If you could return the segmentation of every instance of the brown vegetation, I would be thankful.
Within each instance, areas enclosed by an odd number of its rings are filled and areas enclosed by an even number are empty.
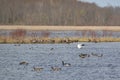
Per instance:
[[[45,32],[50,30],[55,31],[53,30],[58,31],[64,31],[73,30],[78,31],[83,30],[83,34],[82,32],[83,36],[85,33],[84,31],[89,30],[95,30],[93,31],[98,30],[104,30],[103,33],[106,31],[120,31],[120,26],[29,26],[25,25],[27,26],[21,25],[0,25],[0,30],[15,30],[19,29],[26,30],[34,30],[39,31],[40,30]],[[35,32],[34,35],[36,35]],[[48,35],[50,34],[48,33],[47,33]],[[43,34],[45,34],[44,32]]]
[[[9,34],[13,37],[11,38],[24,38],[26,34],[26,30],[18,29],[14,31]]]
[[[78,30],[80,30],[80,31],[76,31],[75,36],[71,37],[66,37],[60,38],[62,37],[57,37],[57,36],[53,38],[49,36],[52,35],[50,31],[44,30],[40,31],[40,34],[36,32],[31,32],[32,33],[28,35],[27,32],[30,32],[28,29],[19,29],[15,28],[17,29],[11,31],[7,34],[0,35],[0,43],[65,43],[80,42],[96,42],[94,43],[101,42],[120,42],[120,40],[119,36],[117,37],[112,36],[113,32],[116,30],[117,31],[120,31],[119,28],[120,30],[120,27],[117,28],[119,29],[115,28],[116,29],[114,30],[111,29],[115,27],[111,27],[110,29],[110,27],[106,29],[106,27],[103,27],[95,28],[95,31],[94,28],[88,27],[84,28],[86,27],[78,27]],[[96,32],[98,31],[96,30],[100,30],[101,29],[101,36],[99,36],[100,34]],[[54,29],[54,26],[51,27],[53,27],[52,29],[48,27],[50,30]],[[61,27],[62,28],[58,27],[60,28],[55,28],[58,29],[65,29]],[[65,30],[69,28],[71,27],[66,27]],[[76,29],[76,27],[74,28],[70,28],[74,30],[75,29]]]

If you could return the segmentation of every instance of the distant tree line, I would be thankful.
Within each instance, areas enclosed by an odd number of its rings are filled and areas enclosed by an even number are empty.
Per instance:
[[[85,3],[80,1],[74,0],[0,0],[0,24],[3,25],[3,24],[10,25],[8,24],[17,25],[15,24],[20,25],[67,25],[84,26],[89,25],[106,26],[120,26],[120,7],[115,7],[115,8],[108,6],[110,7],[106,7],[102,8],[97,6],[96,4],[92,3]]]

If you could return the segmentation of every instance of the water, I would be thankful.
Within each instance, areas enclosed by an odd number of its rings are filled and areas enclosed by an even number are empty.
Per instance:
[[[78,49],[77,46],[78,43],[64,44],[22,44],[19,46],[15,46],[15,44],[0,44],[0,80],[120,80],[120,42],[114,42],[110,43],[84,43],[85,45],[82,49]],[[40,67],[44,68],[43,70],[39,72],[33,71],[33,67]],[[78,56],[82,53],[89,54],[90,56],[91,57],[81,58]],[[62,61],[72,64],[70,65],[72,66],[66,67],[62,65]],[[53,67],[57,67],[62,69],[59,71],[54,71],[50,68]],[[104,55],[102,57],[92,56],[91,53],[95,53],[99,55],[102,54]],[[21,62],[24,61],[25,61],[29,63],[28,65],[19,65],[20,61]]]
[[[87,30],[89,31],[26,31],[26,32],[25,36],[30,37],[28,36],[33,37],[47,37],[54,38],[59,37],[59,38],[74,37],[107,37],[120,38],[120,32],[116,31],[103,31],[105,30],[101,31],[91,31]],[[0,36],[12,36],[12,34],[11,33],[15,31],[9,30],[3,30],[1,31],[0,29]]]

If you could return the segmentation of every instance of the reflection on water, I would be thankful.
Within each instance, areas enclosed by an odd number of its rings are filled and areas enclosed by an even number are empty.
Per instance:
[[[26,32],[26,36],[39,37],[61,37],[59,38],[64,37],[62,38],[67,37],[109,37],[120,38],[120,32],[110,31],[92,31],[88,30],[90,31],[28,31]],[[0,30],[0,35],[3,36],[11,36],[11,32],[15,32],[13,31],[8,30],[10,31],[6,31],[2,30],[1,32]]]

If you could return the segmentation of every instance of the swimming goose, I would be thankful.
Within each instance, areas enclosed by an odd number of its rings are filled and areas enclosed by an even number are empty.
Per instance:
[[[55,49],[53,48],[49,49],[51,50]]]
[[[18,64],[20,65],[28,65],[28,63],[24,61],[23,61]]]
[[[64,63],[64,61],[62,61],[62,65],[66,67],[68,67],[72,65],[69,63]]]
[[[50,68],[54,71],[60,71],[62,69],[58,67],[52,67]]]
[[[91,56],[88,54],[84,54],[82,53],[78,56],[82,58],[89,57]]]
[[[44,69],[40,67],[33,67],[33,70],[38,72]]]

